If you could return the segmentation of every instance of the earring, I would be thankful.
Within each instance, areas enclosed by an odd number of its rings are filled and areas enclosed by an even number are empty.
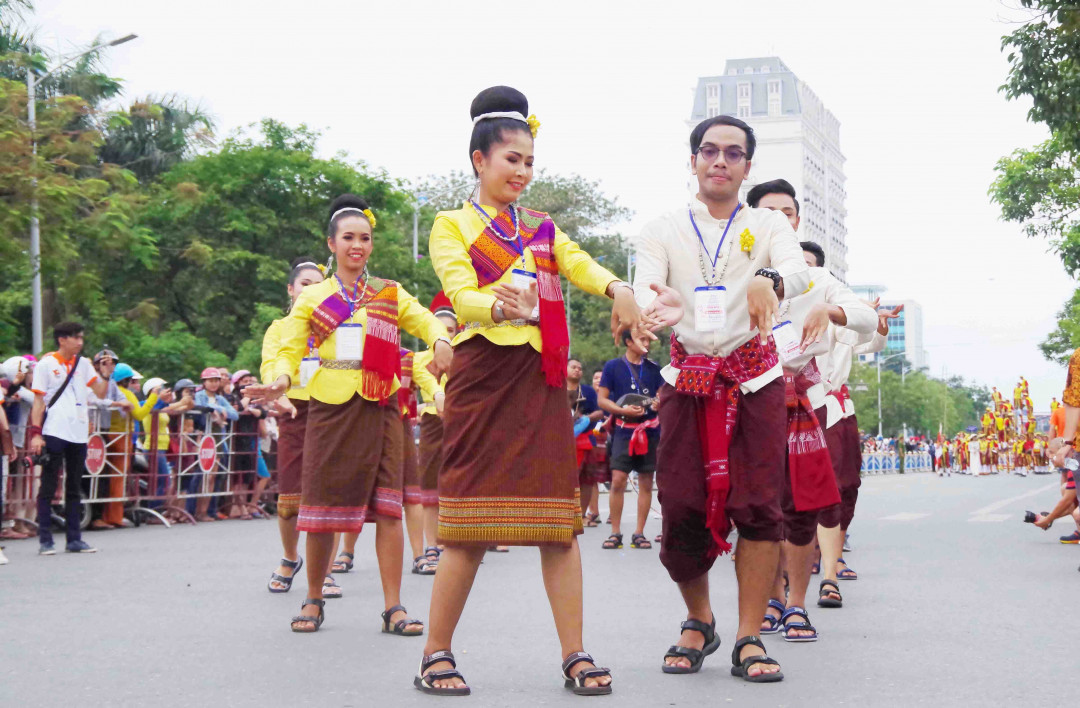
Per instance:
[[[331,272],[333,268],[334,256],[332,252],[328,259],[326,266],[327,273]]]
[[[474,187],[471,193],[470,198],[471,201],[475,201],[479,198],[480,184],[480,179],[477,175],[475,182]]]

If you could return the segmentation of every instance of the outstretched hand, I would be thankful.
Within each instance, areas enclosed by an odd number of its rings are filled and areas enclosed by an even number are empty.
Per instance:
[[[878,333],[885,337],[889,331],[889,320],[897,319],[905,307],[902,303],[891,310],[881,311],[878,312]]]
[[[678,291],[668,286],[654,283],[650,287],[658,296],[642,311],[643,318],[648,319],[648,328],[653,332],[665,327],[671,327],[681,321],[685,312],[685,304],[682,297]]]

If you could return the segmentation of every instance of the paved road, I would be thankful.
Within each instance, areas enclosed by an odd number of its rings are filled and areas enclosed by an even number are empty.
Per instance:
[[[873,706],[1062,704],[1075,701],[1080,546],[1061,546],[1056,538],[1069,530],[1061,521],[1048,533],[1020,523],[1024,508],[1048,509],[1058,498],[1055,477],[944,478],[924,474],[866,479],[848,558],[862,578],[843,584],[846,608],[811,612],[823,638],[818,644],[789,645],[776,638],[765,640],[788,677],[781,684],[751,686],[729,676],[728,661],[735,625],[734,564],[722,559],[713,570],[713,598],[725,643],[696,676],[668,676],[659,671],[662,654],[675,639],[683,608],[654,551],[601,551],[606,526],[588,530],[583,538],[587,649],[615,671],[616,693],[609,705]],[[0,569],[0,706],[318,706],[435,705],[410,686],[424,640],[380,635],[381,601],[370,532],[362,535],[358,570],[340,577],[346,597],[329,603],[327,625],[316,635],[293,635],[287,624],[302,599],[303,585],[287,595],[269,595],[264,587],[277,555],[274,523],[240,521],[169,529],[153,527],[88,535],[103,550],[95,555],[38,558],[33,542],[7,542],[11,564]],[[542,587],[536,549],[514,549],[510,554],[486,557],[454,647],[475,694],[464,701],[473,706],[577,705],[558,679],[558,647]],[[426,617],[431,579],[408,574],[403,597],[414,614]],[[654,536],[660,523],[651,518],[647,532]]]

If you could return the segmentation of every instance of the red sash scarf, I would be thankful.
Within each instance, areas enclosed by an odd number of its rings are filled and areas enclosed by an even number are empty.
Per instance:
[[[520,234],[525,248],[531,251],[537,267],[537,282],[539,298],[539,324],[542,342],[542,368],[548,385],[560,388],[564,386],[569,346],[569,339],[565,308],[554,250],[555,226],[547,214],[519,207],[518,212]],[[484,287],[497,281],[520,260],[515,244],[499,238],[489,224],[469,248],[469,255],[477,275],[478,287]],[[491,222],[501,228],[503,233],[514,233],[514,226],[508,212],[501,212]]]
[[[796,374],[784,373],[787,407],[788,445],[787,463],[794,504],[797,512],[810,511],[827,507],[840,502],[840,497],[825,439],[807,394],[809,388],[821,382],[821,375],[812,359],[805,367]]]
[[[671,364],[680,370],[675,388],[681,393],[706,398],[705,405],[698,417],[699,436],[705,468],[708,497],[706,523],[715,543],[710,553],[712,557],[732,550],[726,538],[730,528],[725,512],[726,500],[730,486],[728,460],[729,447],[737,418],[741,384],[764,374],[778,364],[778,357],[771,335],[766,346],[761,345],[759,337],[755,336],[726,357],[716,358],[700,354],[688,355],[673,333],[671,339]]]
[[[361,377],[361,394],[366,398],[386,404],[395,378],[400,372],[400,333],[398,325],[398,287],[396,282],[372,278],[366,285],[360,299],[367,311],[366,331],[364,337]],[[310,330],[317,346],[321,345],[341,324],[352,317],[349,305],[339,292],[335,291],[314,309],[310,321]]]
[[[643,455],[648,453],[648,441],[647,430],[659,427],[659,422],[658,418],[654,418],[647,421],[635,423],[617,420],[616,426],[625,429],[633,430],[628,447],[628,453],[631,455]]]
[[[402,347],[400,361],[400,387],[397,393],[399,403],[403,416],[416,419],[417,411],[416,397],[411,387],[412,371],[415,353]]]

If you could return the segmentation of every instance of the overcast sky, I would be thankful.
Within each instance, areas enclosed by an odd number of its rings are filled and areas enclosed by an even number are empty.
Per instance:
[[[685,203],[687,121],[697,76],[722,74],[725,59],[778,55],[841,121],[840,144],[847,161],[849,282],[885,284],[889,298],[914,298],[923,304],[925,345],[933,375],[956,374],[1009,391],[1021,373],[1031,381],[1039,410],[1063,389],[1064,370],[1045,361],[1037,349],[1075,285],[1043,243],[1025,239],[1016,225],[1002,223],[986,194],[997,158],[1045,138],[1043,128],[1026,123],[1026,103],[1008,102],[996,91],[1008,72],[999,44],[1017,14],[1000,0],[869,2],[562,2],[276,2],[272,0],[188,0],[174,4],[141,0],[37,0],[38,37],[66,51],[98,36],[115,37],[134,32],[139,39],[109,51],[108,71],[125,80],[127,98],[172,92],[199,102],[218,122],[220,135],[267,116],[324,130],[323,153],[343,150],[405,180],[467,167],[470,101],[479,90],[498,83],[521,88],[543,125],[537,143],[537,167],[593,178],[635,214],[620,230],[631,237],[654,215]]]

